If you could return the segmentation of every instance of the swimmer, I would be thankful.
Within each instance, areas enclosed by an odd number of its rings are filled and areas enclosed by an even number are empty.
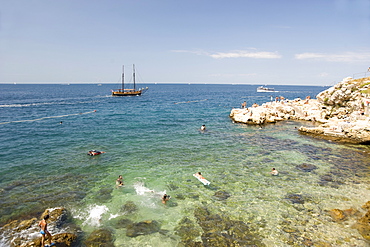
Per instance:
[[[47,229],[47,219],[49,219],[49,215],[45,215],[43,219],[39,222],[40,232],[42,235],[41,243],[41,247],[44,247],[45,237],[46,234],[48,238],[49,239],[50,245],[54,245],[55,244],[51,243],[52,239],[52,236]]]
[[[166,204],[167,201],[170,200],[171,196],[170,198],[170,195],[164,194],[162,198],[162,203],[165,204]]]
[[[206,126],[204,125],[202,125],[200,129],[201,130],[203,131],[206,130]]]
[[[88,155],[92,156],[99,155],[106,152],[103,151],[91,150],[88,152]]]
[[[123,178],[122,175],[118,175],[120,176],[116,179],[116,188],[120,187],[124,185],[123,180],[122,182]]]
[[[272,168],[272,171],[270,173],[275,176],[278,175],[278,171],[274,168]]]

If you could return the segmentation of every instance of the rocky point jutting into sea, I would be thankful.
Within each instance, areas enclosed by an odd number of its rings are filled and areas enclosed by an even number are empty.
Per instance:
[[[370,143],[370,77],[358,79],[353,79],[349,77],[344,79],[339,83],[322,92],[317,95],[316,99],[310,99],[308,96],[305,100],[299,98],[291,100],[285,99],[282,97],[273,101],[243,109],[232,109],[230,116],[234,122],[249,124],[258,124],[273,123],[284,120],[302,120],[315,122],[318,125],[314,127],[301,127],[298,129],[301,133],[305,133],[327,138],[343,141],[364,144]]]

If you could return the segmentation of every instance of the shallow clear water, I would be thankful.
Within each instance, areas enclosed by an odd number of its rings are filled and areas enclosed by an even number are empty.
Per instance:
[[[286,122],[259,127],[234,124],[228,116],[232,107],[239,107],[243,101],[260,104],[281,95],[288,99],[312,97],[326,88],[321,87],[275,86],[276,93],[255,93],[256,86],[248,85],[149,85],[149,91],[141,97],[110,97],[110,90],[116,85],[0,85],[0,188],[1,198],[0,207],[1,223],[29,215],[38,215],[49,207],[64,206],[71,212],[77,224],[88,233],[100,227],[114,228],[115,246],[177,246],[181,239],[178,232],[182,220],[188,216],[200,234],[192,239],[199,242],[202,230],[196,223],[195,211],[205,207],[213,214],[245,222],[260,239],[261,246],[300,246],[308,239],[315,243],[329,243],[335,246],[367,246],[357,231],[349,226],[354,222],[334,223],[326,211],[336,208],[343,209],[353,208],[357,210],[370,199],[369,186],[369,150],[367,146],[344,145],[300,135],[294,127],[311,123],[299,122]],[[126,229],[117,227],[117,221],[124,218],[136,222],[155,219],[167,233],[156,233],[132,238],[126,236]],[[191,175],[199,170],[211,182],[211,186],[204,186]],[[121,207],[130,200],[138,207],[134,213],[126,213]],[[115,180],[122,173],[126,187],[115,189]],[[105,154],[93,157],[86,155],[87,151],[92,149],[103,150]],[[303,171],[296,167],[303,164],[315,165],[315,169],[310,172]],[[165,205],[161,203],[160,196],[166,192],[172,196],[171,200]],[[269,174],[272,167],[276,167],[280,174],[274,177]],[[204,123],[208,130],[202,133],[198,128]],[[217,193],[226,194],[228,199],[217,197]]]

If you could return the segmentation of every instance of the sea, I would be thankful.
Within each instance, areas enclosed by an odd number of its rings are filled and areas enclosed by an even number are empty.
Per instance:
[[[273,85],[275,92],[256,93],[257,85],[205,84],[153,84],[139,85],[150,88],[143,96],[127,97],[111,97],[111,90],[119,86],[111,84],[0,84],[0,227],[13,220],[37,217],[47,208],[64,207],[70,213],[71,219],[86,235],[98,229],[107,228],[114,232],[114,246],[178,246],[185,240],[192,242],[205,242],[204,231],[217,232],[219,221],[205,229],[198,212],[206,212],[214,218],[220,218],[234,222],[242,222],[249,230],[256,246],[370,246],[353,226],[356,221],[354,217],[338,222],[333,220],[329,212],[334,209],[346,210],[351,209],[360,215],[366,212],[360,207],[370,200],[370,150],[368,146],[341,143],[301,134],[296,129],[301,126],[313,126],[312,122],[285,121],[261,126],[235,123],[228,117],[233,108],[239,108],[245,100],[249,108],[253,103],[262,104],[281,96],[290,100],[309,97],[313,98],[328,87],[309,86]],[[127,236],[127,229],[116,223],[125,219],[135,222],[157,222],[161,228],[145,234],[139,233],[135,236]],[[211,184],[205,186],[192,175],[199,171]],[[208,234],[206,246],[213,246],[217,234]],[[117,188],[115,182],[119,175],[123,175],[124,187]],[[87,156],[88,150],[98,150],[106,152],[96,156]],[[172,197],[166,204],[162,203],[161,196],[166,193]],[[1,235],[0,246],[7,246],[9,239]],[[269,173],[274,166],[279,172],[279,176],[273,176]],[[180,229],[187,224],[193,230],[186,233]],[[200,131],[201,125],[206,125],[206,131]],[[126,210],[128,205],[132,205],[132,210]],[[228,235],[226,231],[218,234]]]

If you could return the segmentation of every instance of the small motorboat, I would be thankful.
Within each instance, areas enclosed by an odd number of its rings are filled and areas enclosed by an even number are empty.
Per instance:
[[[261,86],[257,88],[257,92],[275,92],[274,88],[269,88]]]

